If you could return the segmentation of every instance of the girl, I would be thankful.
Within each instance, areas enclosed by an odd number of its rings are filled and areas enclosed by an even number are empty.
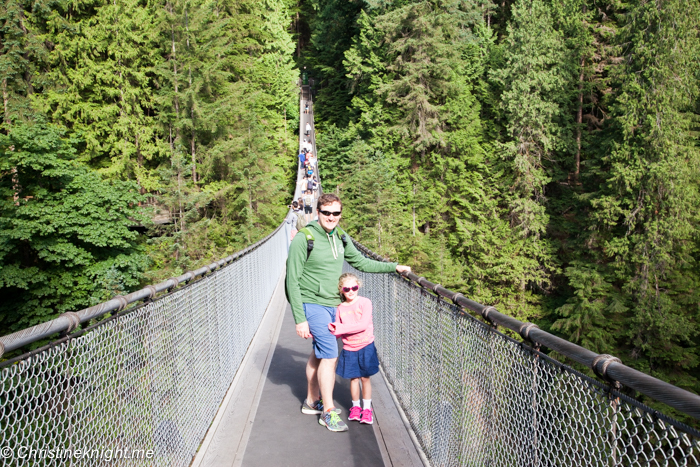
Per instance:
[[[373,414],[371,406],[371,385],[370,376],[379,372],[379,363],[374,342],[371,301],[367,298],[359,296],[360,281],[353,273],[343,273],[339,281],[339,291],[345,301],[338,306],[335,322],[328,325],[329,329],[333,335],[343,337],[343,350],[339,357],[336,372],[340,377],[351,379],[351,394],[353,406],[350,411],[348,420],[355,420],[367,424],[373,424]],[[360,407],[360,380],[362,384],[363,405]]]

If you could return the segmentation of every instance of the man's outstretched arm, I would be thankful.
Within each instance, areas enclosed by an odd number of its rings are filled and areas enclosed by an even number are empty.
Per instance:
[[[345,258],[348,263],[360,271],[372,273],[386,273],[395,271],[400,274],[404,272],[408,272],[412,270],[409,266],[401,265],[395,263],[378,261],[367,258],[360,253],[351,241],[349,241],[345,249]]]

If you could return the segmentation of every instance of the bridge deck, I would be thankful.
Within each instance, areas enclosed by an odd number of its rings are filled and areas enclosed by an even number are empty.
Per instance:
[[[230,389],[192,465],[197,466],[324,466],[329,464],[343,466],[422,466],[419,456],[412,443],[381,374],[373,377],[375,425],[362,425],[356,422],[348,422],[350,430],[344,433],[333,433],[318,424],[318,416],[301,414],[300,408],[306,392],[305,364],[311,349],[311,343],[296,337],[291,311],[284,297],[282,278],[267,310],[267,312]],[[336,403],[343,411],[341,416],[346,422],[350,402],[349,381],[337,378],[335,391]]]
[[[284,286],[282,277],[270,302],[267,311],[230,388],[191,466],[316,466],[336,465],[341,466],[423,466],[421,460],[381,373],[372,377],[373,391],[374,425],[366,425],[346,421],[351,400],[348,380],[336,377],[335,404],[343,410],[341,416],[349,425],[349,432],[332,433],[318,423],[318,416],[301,414],[300,408],[306,395],[305,365],[311,350],[311,342],[300,339],[295,332],[292,314],[284,295]],[[309,138],[317,152],[310,88],[302,85],[300,100],[300,148],[303,138]],[[309,136],[304,135],[307,122],[312,126]],[[308,100],[310,113],[304,113],[304,106]]]

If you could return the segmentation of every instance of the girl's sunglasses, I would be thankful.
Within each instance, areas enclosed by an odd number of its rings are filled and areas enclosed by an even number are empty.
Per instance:
[[[343,287],[342,290],[345,293],[352,291],[356,291],[359,290],[359,285],[356,285],[352,287]]]

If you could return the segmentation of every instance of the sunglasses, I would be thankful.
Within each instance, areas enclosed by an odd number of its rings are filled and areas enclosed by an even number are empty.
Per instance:
[[[340,217],[341,215],[341,211],[333,211],[319,210],[319,212],[325,216],[331,216]]]
[[[342,287],[342,291],[345,293],[347,293],[351,291],[358,291],[359,289],[359,285],[356,285],[352,287]]]

